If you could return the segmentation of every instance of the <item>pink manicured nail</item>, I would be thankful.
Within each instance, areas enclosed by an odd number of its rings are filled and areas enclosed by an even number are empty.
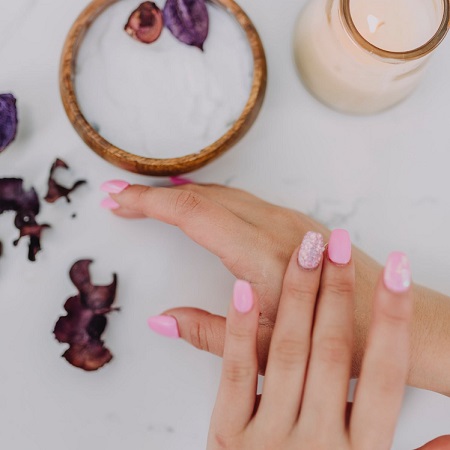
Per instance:
[[[114,210],[118,209],[120,206],[118,203],[111,198],[109,196],[101,201],[100,206],[105,209]]]
[[[100,188],[103,191],[107,193],[118,194],[120,193],[128,187],[131,185],[127,182],[122,180],[110,180],[103,183]]]
[[[384,271],[384,281],[386,288],[395,293],[400,293],[405,292],[411,287],[411,273],[409,261],[406,255],[400,252],[394,252],[389,255]]]
[[[170,179],[171,183],[177,186],[179,186],[188,184],[192,184],[195,183],[191,180],[187,178],[176,176],[172,177],[170,177]]]
[[[341,229],[337,229],[332,231],[328,245],[328,255],[331,261],[336,264],[345,265],[349,263],[351,258],[352,249],[351,244],[351,240],[349,234],[346,230]]]
[[[310,231],[304,236],[298,255],[298,261],[301,267],[305,269],[314,269],[318,267],[321,261],[324,248],[324,243],[323,236],[319,233]]]
[[[251,286],[247,281],[241,280],[237,280],[234,285],[233,302],[235,309],[239,312],[244,314],[250,312],[253,307],[254,302],[253,298],[253,294]]]
[[[171,316],[161,315],[160,316],[156,316],[148,318],[148,324],[151,329],[158,334],[166,337],[173,338],[179,338],[180,336],[177,322],[175,318]]]

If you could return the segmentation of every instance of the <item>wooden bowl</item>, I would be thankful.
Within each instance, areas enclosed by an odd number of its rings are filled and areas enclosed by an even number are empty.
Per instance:
[[[85,35],[90,26],[102,12],[119,0],[93,0],[75,21],[67,36],[62,53],[60,69],[60,91],[63,104],[69,119],[77,132],[83,140],[90,148],[107,161],[123,169],[140,174],[162,176],[182,174],[200,168],[226,151],[242,138],[254,122],[261,108],[265,94],[267,79],[267,67],[264,49],[260,38],[252,22],[242,9],[232,0],[209,0],[220,6],[233,15],[245,32],[252,51],[253,59],[253,81],[249,98],[239,118],[225,134],[212,144],[194,153],[180,157],[163,159],[149,158],[130,153],[113,145],[97,133],[83,115],[78,104],[74,84],[75,70],[78,51]]]

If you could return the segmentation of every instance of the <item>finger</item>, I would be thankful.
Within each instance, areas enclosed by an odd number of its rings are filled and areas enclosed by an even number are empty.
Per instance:
[[[180,337],[198,349],[203,350],[221,357],[223,356],[226,326],[226,321],[225,317],[212,314],[203,310],[195,308],[182,307],[168,310],[163,313],[164,316],[168,315],[175,318],[177,323]]]
[[[262,207],[270,205],[268,203],[249,193],[243,190],[216,184],[185,184],[173,186],[173,189],[184,190],[197,193],[212,201],[216,202],[223,206],[244,220],[248,220],[258,215],[258,212]]]
[[[309,432],[316,430],[318,425],[328,430],[329,437],[341,432],[345,427],[345,415],[351,366],[353,338],[353,311],[355,278],[354,267],[351,257],[351,242],[348,233],[344,230],[334,230],[331,234],[328,246],[328,256],[324,261],[312,341],[311,353],[305,388],[304,397],[300,415],[300,428]]]
[[[258,235],[253,226],[242,220],[222,206],[196,193],[185,190],[181,190],[170,188],[155,188],[133,184],[118,194],[111,194],[114,199],[121,207],[135,212],[179,227],[192,239],[218,256],[225,262],[232,264],[244,255],[251,255],[252,249],[256,252],[259,248],[257,244]]]
[[[397,252],[390,255],[384,271],[384,275],[379,281],[376,291],[373,305],[372,322],[369,334],[359,382],[356,391],[350,429],[351,437],[358,448],[374,448],[375,442],[377,448],[390,448],[392,441],[396,423],[400,411],[409,365],[409,328],[412,316],[413,307],[411,286],[411,277],[408,259],[404,254]]]
[[[275,429],[271,434],[276,433],[286,434],[292,428],[298,417],[308,361],[310,352],[310,341],[314,312],[320,281],[324,243],[322,235],[314,232],[308,232],[305,236],[300,247],[293,254],[284,277],[283,286],[277,317],[271,343],[263,390],[262,402],[257,418]]]
[[[146,217],[145,215],[140,212],[133,210],[119,207],[113,211],[116,216],[127,219],[142,219]]]
[[[224,356],[223,355],[226,329],[226,320],[224,316],[215,315],[200,309],[188,307],[180,307],[165,311],[162,315],[153,317],[149,319],[149,325],[155,332],[171,337],[179,337],[198,349],[205,351],[220,357]],[[258,358],[261,375],[264,373],[265,366],[267,359],[267,350],[269,346],[272,330],[266,327],[260,326],[258,333]],[[167,317],[173,318],[175,322],[169,324],[175,329],[167,331]]]
[[[217,398],[211,422],[214,429],[219,430],[221,434],[234,435],[243,430],[251,419],[255,406],[258,369],[258,363],[256,350],[259,310],[257,303],[255,302],[251,286],[248,282],[238,280],[235,285],[233,299],[228,312],[226,330],[226,335],[223,360],[222,374]]]
[[[416,450],[450,450],[450,435],[445,435],[447,436],[442,436],[435,439],[429,442],[423,446]]]

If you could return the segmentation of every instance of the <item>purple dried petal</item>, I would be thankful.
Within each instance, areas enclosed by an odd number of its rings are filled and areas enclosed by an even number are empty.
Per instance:
[[[114,300],[117,281],[115,274],[113,284],[109,286],[95,286],[91,284],[89,270],[90,260],[82,260],[75,263],[70,270],[70,278],[80,292],[78,296],[70,297],[64,305],[67,315],[59,318],[54,329],[55,338],[60,342],[69,344],[69,349],[62,355],[70,364],[88,371],[96,370],[108,363],[112,358],[110,351],[105,347],[101,337],[107,325],[105,314],[114,310],[111,306]]]
[[[203,45],[208,35],[209,23],[209,18],[205,0],[167,0],[166,4],[163,10],[163,14],[165,25],[178,40],[189,45],[196,46],[203,51]]]
[[[54,173],[58,168],[69,169],[69,167],[64,161],[60,159],[56,159],[51,168],[49,177],[48,182],[48,190],[47,194],[44,199],[49,203],[53,203],[61,197],[65,197],[68,203],[70,202],[69,194],[82,185],[86,184],[86,180],[80,180],[74,183],[74,185],[70,188],[65,187],[57,183],[54,177]]]
[[[11,94],[0,94],[0,152],[4,150],[16,137],[18,121],[16,103],[15,97]]]
[[[82,304],[91,309],[97,313],[102,314],[110,311],[115,298],[117,283],[117,275],[113,273],[113,281],[110,285],[104,286],[96,286],[91,283],[91,279],[89,271],[89,267],[92,262],[91,260],[80,260],[73,265],[70,271],[70,278],[79,291]]]
[[[12,243],[16,246],[23,236],[30,236],[28,259],[35,262],[36,255],[41,249],[40,240],[43,229],[51,227],[47,224],[39,225],[34,217],[39,213],[40,207],[39,200],[36,191],[32,188],[26,192],[23,187],[23,180],[14,178],[5,178],[0,180],[0,214],[6,211],[16,211],[14,223],[20,232],[19,238]]]
[[[82,346],[75,344],[69,347],[69,348],[62,356],[72,365],[87,371],[94,371],[99,369],[112,360],[113,357],[110,351],[104,346],[102,342],[92,341],[89,345]]]
[[[131,37],[143,43],[148,44],[156,41],[159,37],[163,29],[163,16],[161,11],[154,2],[146,1],[141,4],[130,16],[128,21],[124,29]]]
[[[54,333],[57,340],[62,343],[85,345],[89,343],[90,338],[88,333],[87,328],[94,315],[93,311],[84,307],[81,303],[79,295],[68,299],[64,307],[68,314],[59,318],[55,326]]]
[[[41,250],[41,246],[40,242],[42,231],[47,228],[50,228],[50,225],[46,224],[39,225],[34,219],[29,220],[28,223],[23,223],[20,215],[17,215],[15,221],[16,226],[20,232],[19,236],[13,243],[14,246],[17,246],[21,238],[24,237],[29,236],[30,239],[29,244],[28,260],[35,262],[37,253]]]
[[[40,208],[38,195],[32,187],[29,191],[25,191],[23,187],[23,180],[16,178],[4,178],[0,180],[0,214],[6,211],[17,211],[27,212],[34,216],[38,214]]]

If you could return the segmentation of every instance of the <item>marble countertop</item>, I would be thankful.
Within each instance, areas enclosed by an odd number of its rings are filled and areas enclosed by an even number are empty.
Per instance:
[[[26,261],[26,241],[13,248],[11,242],[17,235],[9,217],[0,217],[0,235],[5,247],[0,263],[0,447],[12,450],[149,449],[200,450],[204,445],[220,371],[220,360],[183,344],[156,336],[148,330],[145,318],[175,305],[193,305],[224,315],[234,280],[218,260],[184,236],[179,230],[154,221],[126,222],[97,207],[103,196],[97,187],[106,179],[119,178],[146,183],[162,182],[123,172],[100,159],[83,144],[66,117],[59,98],[58,81],[59,57],[66,32],[89,0],[0,0],[0,92],[13,92],[19,100],[20,131],[16,142],[0,156],[0,176],[22,176],[44,196],[49,167],[57,156],[67,161],[72,169],[65,177],[87,179],[89,184],[74,194],[72,203],[43,204],[40,219],[54,225],[43,237],[43,249],[36,263]],[[307,212],[330,227],[347,227],[355,243],[382,263],[392,249],[404,250],[411,258],[415,280],[450,295],[448,230],[450,226],[448,109],[450,94],[448,83],[450,39],[443,43],[430,62],[428,73],[416,93],[394,109],[372,117],[355,117],[338,114],[315,101],[300,83],[293,64],[291,42],[295,20],[303,1],[239,0],[261,34],[268,58],[269,82],[264,107],[256,123],[240,143],[219,160],[190,175],[195,181],[227,183],[250,191],[270,201]],[[65,300],[75,292],[67,274],[72,263],[79,258],[93,258],[94,281],[107,284],[113,271],[119,274],[118,304],[123,310],[111,316],[105,338],[115,357],[107,367],[97,373],[85,373],[70,366],[60,356],[65,348],[54,340],[51,332]],[[436,436],[450,432],[450,399],[428,392],[408,388],[394,446],[398,450],[413,449]]]

